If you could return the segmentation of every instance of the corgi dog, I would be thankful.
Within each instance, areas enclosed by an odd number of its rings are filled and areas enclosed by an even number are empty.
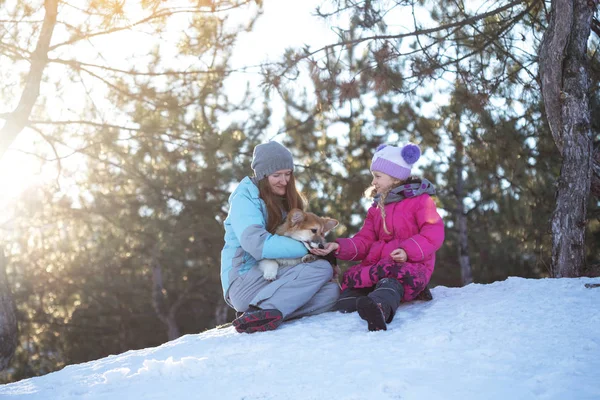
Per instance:
[[[290,210],[285,220],[276,230],[276,234],[292,238],[303,243],[307,249],[318,248],[324,248],[326,234],[338,225],[338,221],[334,219],[320,217],[312,213],[303,211],[297,208]],[[264,278],[271,281],[276,279],[279,266],[294,266],[301,263],[313,262],[319,257],[310,253],[300,258],[274,259],[264,259],[259,261],[258,267],[263,273]]]

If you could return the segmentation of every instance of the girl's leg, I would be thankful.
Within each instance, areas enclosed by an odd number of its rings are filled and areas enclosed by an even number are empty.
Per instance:
[[[334,307],[334,310],[339,311],[343,313],[349,313],[357,311],[356,302],[359,297],[363,297],[370,293],[373,289],[373,286],[368,288],[348,288],[343,291],[342,292]]]
[[[398,280],[394,278],[384,278],[377,283],[374,291],[369,294],[370,298],[377,303],[382,304],[387,323],[391,322],[395,314],[396,309],[399,307],[401,300],[404,294],[404,288]]]

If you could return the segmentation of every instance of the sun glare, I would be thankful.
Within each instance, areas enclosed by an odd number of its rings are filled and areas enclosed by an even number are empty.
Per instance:
[[[33,141],[33,134],[24,130],[17,138],[10,148],[6,152],[0,160],[0,222],[7,217],[7,208],[12,202],[16,201],[23,192],[28,188],[42,180],[45,172],[41,170],[39,160],[34,156],[27,153],[32,151],[31,144]]]

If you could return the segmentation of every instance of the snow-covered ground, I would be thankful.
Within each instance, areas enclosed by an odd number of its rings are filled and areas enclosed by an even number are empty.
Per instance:
[[[328,313],[283,324],[276,331],[253,334],[238,334],[230,327],[186,336],[155,348],[133,351],[78,365],[73,365],[48,375],[0,386],[0,400],[21,399],[59,400],[66,399],[114,400],[137,399],[217,399],[221,400],[312,399],[358,400],[385,399],[462,399],[542,399],[573,400],[600,399],[600,288],[585,288],[585,284],[600,284],[600,278],[562,279],[511,279],[487,285],[473,284],[463,288],[436,287],[432,291],[435,300],[401,305],[387,331],[369,332],[357,314]]]

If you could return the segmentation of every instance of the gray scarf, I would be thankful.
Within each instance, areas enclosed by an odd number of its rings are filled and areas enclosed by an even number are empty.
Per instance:
[[[426,179],[422,179],[420,182],[406,183],[390,190],[390,191],[385,199],[384,204],[388,204],[401,201],[407,198],[415,197],[425,193],[432,196],[436,194],[435,189],[432,183]],[[374,205],[378,204],[381,194],[377,194],[374,198]]]

